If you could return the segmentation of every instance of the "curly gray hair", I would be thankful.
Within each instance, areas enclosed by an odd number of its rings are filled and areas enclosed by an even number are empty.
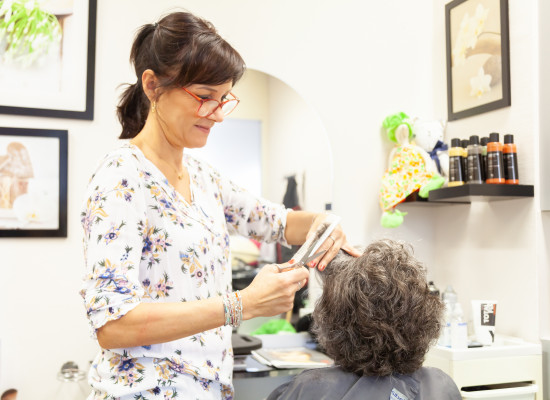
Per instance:
[[[439,297],[430,294],[426,279],[426,269],[412,256],[412,246],[385,238],[370,244],[359,258],[355,258],[341,251],[321,274],[324,288],[313,314],[313,332],[324,351],[344,370],[358,375],[377,376],[386,376],[394,373],[409,374],[421,367],[426,353],[439,335],[444,307]]]

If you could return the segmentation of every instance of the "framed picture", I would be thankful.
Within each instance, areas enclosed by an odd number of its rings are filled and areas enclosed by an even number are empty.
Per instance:
[[[20,0],[6,3],[0,7],[0,85],[0,113],[18,115],[93,120],[96,28],[97,0]]]
[[[511,105],[510,79],[509,40],[508,11],[508,0],[454,0],[446,5],[446,49],[448,120],[455,120],[497,109]]]
[[[0,127],[0,237],[67,237],[67,168],[68,132],[64,130],[29,129]]]

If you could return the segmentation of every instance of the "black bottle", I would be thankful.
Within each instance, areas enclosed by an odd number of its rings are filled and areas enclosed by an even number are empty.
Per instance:
[[[460,141],[461,145],[462,149],[463,148],[462,162],[463,166],[463,172],[464,182],[467,183],[469,174],[468,171],[468,149],[469,141],[468,139],[464,139]]]
[[[463,185],[464,183],[463,167],[462,160],[463,149],[458,138],[452,138],[451,141],[451,146],[449,150],[449,179],[448,186],[450,187]]]
[[[487,144],[490,138],[486,137],[482,137],[480,140],[481,152],[482,171],[483,177],[483,181],[485,181],[487,176]]]
[[[469,140],[469,144],[467,150],[468,153],[467,158],[468,164],[467,169],[468,173],[468,177],[467,179],[468,183],[476,184],[480,184],[484,183],[482,171],[482,150],[479,144],[479,137],[476,135],[472,135]]]

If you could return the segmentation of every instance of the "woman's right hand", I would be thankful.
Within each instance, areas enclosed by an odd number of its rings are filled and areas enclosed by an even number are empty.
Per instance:
[[[308,269],[301,267],[284,271],[280,271],[279,267],[275,264],[268,264],[261,269],[249,286],[241,291],[244,320],[261,316],[274,316],[285,312],[293,308],[295,293],[302,288],[306,284],[309,273]],[[290,264],[286,263],[280,265],[283,267],[287,266],[291,268]]]

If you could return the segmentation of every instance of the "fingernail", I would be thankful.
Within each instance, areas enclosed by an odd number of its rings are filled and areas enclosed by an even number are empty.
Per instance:
[[[309,268],[314,268],[315,267],[317,263],[315,262],[311,262],[309,266],[311,267]]]
[[[324,264],[320,264],[318,268],[319,271],[323,271],[325,269],[326,265]]]
[[[289,260],[289,264],[293,264],[295,262],[294,259],[290,259],[292,260]]]

